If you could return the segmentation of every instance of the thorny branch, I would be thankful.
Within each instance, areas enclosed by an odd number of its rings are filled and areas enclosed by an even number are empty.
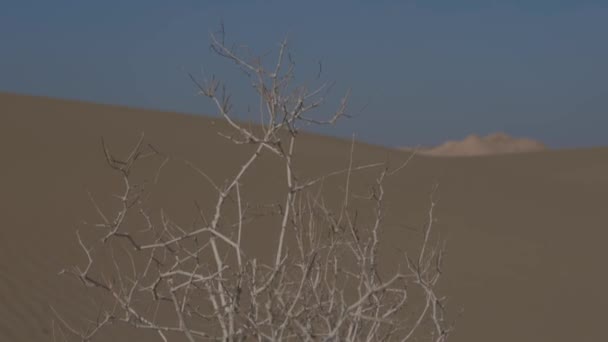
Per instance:
[[[214,77],[199,82],[191,75],[201,94],[208,97],[236,134],[226,137],[236,144],[247,144],[256,147],[234,175],[221,186],[190,162],[192,168],[213,186],[217,195],[210,219],[192,228],[184,228],[173,222],[162,210],[159,223],[153,220],[144,200],[146,186],[134,180],[133,171],[143,158],[162,158],[153,180],[158,182],[160,171],[169,160],[141,138],[124,158],[117,158],[102,139],[102,147],[107,163],[122,179],[123,191],[116,196],[121,206],[113,213],[108,213],[88,194],[101,223],[93,225],[100,236],[88,241],[77,232],[78,241],[86,257],[86,265],[61,271],[78,278],[85,286],[100,289],[112,303],[110,310],[103,310],[95,321],[83,330],[76,329],[55,311],[58,323],[53,325],[54,336],[75,336],[84,341],[89,341],[114,322],[123,322],[137,329],[154,330],[163,342],[178,334],[190,342],[203,340],[232,341],[256,340],[261,341],[299,340],[343,341],[413,340],[414,336],[440,342],[446,341],[451,328],[445,319],[444,302],[436,290],[442,271],[443,245],[433,243],[433,232],[435,197],[431,199],[427,225],[416,257],[412,259],[405,255],[403,261],[406,271],[380,275],[379,248],[385,216],[385,180],[403,168],[410,160],[391,171],[384,163],[357,165],[353,162],[354,136],[346,168],[312,179],[299,179],[294,166],[300,124],[332,124],[347,114],[348,92],[337,109],[325,120],[306,116],[324,102],[328,83],[311,90],[304,86],[292,86],[294,63],[289,54],[287,39],[280,43],[276,62],[272,68],[265,68],[260,58],[242,54],[243,48],[226,45],[223,30],[211,35],[211,48],[219,55],[233,62],[248,75],[260,99],[261,131],[255,131],[234,120],[230,97],[222,84]],[[242,194],[243,178],[265,151],[282,160],[286,180],[275,244],[274,262],[266,264],[260,262],[246,251],[242,243],[249,218]],[[375,218],[368,224],[360,222],[359,212],[350,205],[355,196],[351,192],[352,173],[366,169],[380,169],[367,201]],[[339,175],[345,175],[344,197],[337,211],[331,209],[322,196],[322,186],[325,180]],[[136,230],[129,222],[129,216],[139,216],[147,226]],[[105,251],[110,251],[111,270],[100,271]],[[418,307],[412,301],[412,290],[416,286],[423,294]],[[231,204],[236,213],[235,224],[226,224],[228,208]],[[116,247],[130,262],[118,262],[114,251]],[[295,241],[295,251],[288,251],[287,240]]]

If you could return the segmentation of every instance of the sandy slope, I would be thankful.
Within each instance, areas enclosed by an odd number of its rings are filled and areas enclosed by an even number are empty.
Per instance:
[[[389,251],[418,237],[404,226],[419,226],[424,220],[428,191],[434,182],[440,183],[440,229],[448,240],[445,288],[451,309],[461,313],[452,341],[600,341],[605,339],[605,308],[608,304],[608,276],[605,271],[608,212],[605,208],[608,195],[608,148],[468,158],[416,158],[407,170],[388,185],[389,210],[393,216],[386,231]],[[212,126],[206,118],[5,94],[0,94],[0,190],[0,341],[49,341],[51,321],[50,304],[72,319],[95,312],[85,298],[85,291],[74,281],[55,275],[61,268],[82,259],[73,233],[80,221],[93,219],[94,214],[86,198],[86,188],[99,196],[107,195],[115,183],[100,154],[99,139],[103,134],[117,150],[132,142],[142,130],[157,147],[176,158],[188,158],[218,179],[234,168],[244,155],[229,147],[214,131],[221,123]],[[204,197],[203,181],[175,165],[164,174],[171,182],[157,189],[158,198],[173,216],[188,219],[193,212],[192,199]],[[349,142],[307,135],[299,146],[302,152],[304,173],[314,174],[326,169],[338,169],[346,164]],[[248,189],[254,193],[271,192],[276,175],[270,168],[272,160],[264,160],[256,170]],[[356,159],[360,161],[395,160],[403,160],[408,154],[362,144],[357,147]],[[272,232],[255,233],[249,242],[261,251],[272,237]],[[127,332],[115,341],[127,341],[136,338]]]

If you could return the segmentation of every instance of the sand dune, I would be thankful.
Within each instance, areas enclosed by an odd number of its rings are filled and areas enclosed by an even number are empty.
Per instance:
[[[536,152],[546,150],[545,145],[540,142],[526,138],[515,138],[500,132],[481,137],[474,134],[470,135],[459,141],[448,141],[438,146],[418,149],[420,154],[434,156],[481,156],[514,153]],[[411,148],[403,148],[406,150],[411,150]]]
[[[429,190],[435,182],[439,183],[438,227],[448,242],[443,289],[449,299],[448,306],[458,317],[451,341],[511,342],[516,341],[600,341],[605,339],[605,308],[608,304],[608,275],[605,271],[608,212],[605,208],[608,195],[608,147],[582,150],[544,151],[532,154],[509,154],[472,158],[440,158],[416,157],[404,172],[387,185],[388,220],[386,231],[386,252],[397,251],[419,235],[405,227],[420,227],[425,221]],[[116,183],[104,162],[98,140],[104,135],[112,147],[119,150],[132,144],[143,130],[148,140],[176,159],[185,158],[204,168],[210,176],[219,179],[237,166],[244,155],[215,133],[216,129],[228,129],[218,121],[213,127],[209,118],[0,93],[0,190],[0,341],[49,341],[51,337],[51,305],[73,322],[95,314],[95,305],[86,298],[95,292],[84,290],[77,281],[56,275],[59,270],[84,259],[73,233],[82,220],[91,220],[95,213],[87,199],[87,189],[97,196],[107,196]],[[156,199],[173,217],[187,219],[194,213],[193,199],[205,199],[204,181],[184,168],[170,166],[164,176],[169,182],[155,190]],[[306,134],[299,145],[304,175],[342,168],[346,164],[350,142]],[[245,189],[262,198],[272,191],[276,176],[272,170],[272,160],[263,158]],[[365,162],[405,160],[410,153],[358,143],[354,159]],[[254,234],[250,242],[263,254],[271,235],[268,231]],[[116,341],[142,340],[141,336],[119,328],[116,333],[106,337]],[[497,135],[486,139],[500,145],[506,136]],[[484,139],[471,137],[473,144]],[[542,147],[533,143],[525,146]]]

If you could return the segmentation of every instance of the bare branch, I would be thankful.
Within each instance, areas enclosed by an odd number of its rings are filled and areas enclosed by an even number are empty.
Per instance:
[[[88,341],[117,321],[133,328],[154,331],[163,342],[178,334],[190,341],[279,341],[283,340],[334,341],[423,340],[446,342],[451,328],[446,324],[445,301],[436,290],[442,272],[443,249],[436,228],[434,187],[422,241],[412,260],[404,253],[397,266],[381,252],[389,197],[385,195],[385,182],[409,164],[415,153],[391,171],[387,162],[356,164],[355,138],[353,134],[345,168],[308,179],[298,177],[299,125],[331,125],[347,116],[350,89],[335,110],[325,119],[310,118],[311,112],[322,105],[332,84],[323,83],[317,88],[293,84],[295,63],[290,53],[287,38],[280,43],[272,65],[267,67],[263,57],[253,57],[241,46],[227,45],[223,27],[211,36],[211,49],[246,73],[259,99],[260,128],[236,120],[230,92],[213,76],[200,82],[190,75],[200,94],[208,98],[232,132],[219,134],[236,146],[251,145],[248,154],[234,171],[221,180],[213,180],[207,172],[185,160],[187,165],[212,186],[213,190],[203,194],[211,202],[195,201],[197,212],[190,225],[177,224],[162,207],[157,215],[147,204],[151,192],[140,176],[140,161],[151,156],[160,157],[151,178],[155,184],[161,181],[160,173],[172,160],[147,142],[143,133],[122,159],[116,157],[102,138],[103,155],[122,186],[119,194],[107,194],[118,205],[101,207],[92,195],[87,193],[97,217],[90,234],[75,233],[85,259],[84,264],[59,272],[75,277],[86,287],[94,288],[104,294],[104,305],[81,331],[71,325],[54,310],[53,337]],[[264,152],[281,163],[281,195],[269,204],[254,203],[253,208],[270,208],[259,213],[249,205],[247,177]],[[266,237],[274,254],[271,261],[265,262],[245,243],[247,237],[258,234],[256,220],[269,214],[274,221],[276,235]],[[356,172],[375,169],[377,177],[370,180],[370,196],[358,196],[353,193]],[[338,190],[325,181],[341,175]],[[330,200],[327,191],[343,191],[337,200]]]

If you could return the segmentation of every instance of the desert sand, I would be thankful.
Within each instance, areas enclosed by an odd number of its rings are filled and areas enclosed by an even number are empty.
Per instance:
[[[482,156],[471,158],[444,158],[417,156],[400,175],[387,184],[388,211],[393,215],[386,229],[387,255],[419,237],[417,233],[426,216],[429,189],[438,182],[438,228],[448,243],[442,289],[449,300],[447,306],[457,320],[450,341],[600,341],[605,339],[605,309],[608,305],[607,249],[608,147]],[[51,305],[73,322],[95,315],[95,307],[78,281],[56,275],[62,268],[85,261],[74,234],[81,222],[95,218],[95,213],[87,197],[87,190],[102,198],[115,189],[117,182],[105,163],[100,145],[102,135],[118,151],[127,149],[144,131],[147,140],[175,159],[188,159],[218,179],[238,166],[244,155],[214,132],[227,128],[218,119],[11,94],[0,94],[0,190],[0,341],[50,341],[52,332]],[[170,166],[162,176],[169,181],[154,192],[172,216],[187,221],[194,211],[193,200],[206,195],[199,177],[178,166]],[[306,134],[298,147],[303,159],[303,173],[314,174],[339,169],[347,164],[350,141]],[[355,158],[358,162],[403,161],[410,153],[361,143],[356,145]],[[257,194],[273,187],[272,160],[262,160],[248,189]],[[263,251],[272,237],[262,231],[250,243]],[[137,340],[131,331],[118,331],[113,337],[115,341]]]
[[[482,156],[487,156],[514,153],[524,153],[545,151],[547,148],[543,143],[529,138],[516,138],[502,132],[497,132],[481,137],[475,134],[471,134],[461,140],[451,140],[434,147],[425,147],[416,149],[418,153],[423,155],[447,157]],[[415,149],[406,147],[402,149],[410,151]]]

